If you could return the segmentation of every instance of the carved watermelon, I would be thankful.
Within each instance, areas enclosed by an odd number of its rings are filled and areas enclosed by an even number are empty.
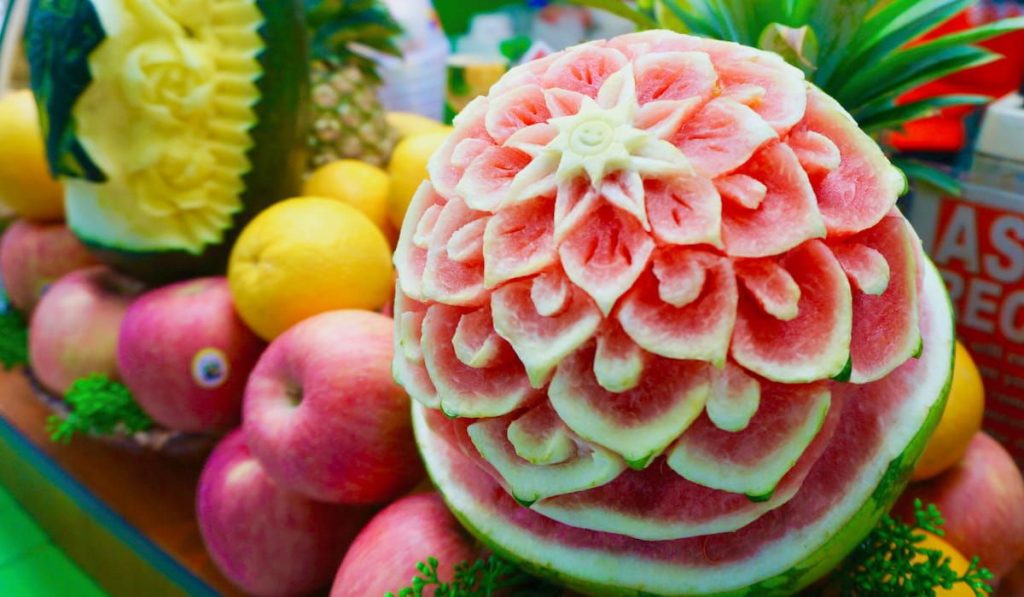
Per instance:
[[[38,0],[32,3],[25,43],[52,173],[63,181],[68,226],[98,258],[136,278],[154,284],[203,275],[223,273],[234,239],[247,222],[267,205],[298,193],[306,158],[304,138],[309,77],[305,18],[300,0]]]
[[[591,594],[791,594],[824,575],[865,535],[898,494],[943,409],[951,370],[953,334],[948,297],[908,224],[893,207],[906,181],[839,105],[774,54],[666,32],[647,32],[583,45],[513,70],[491,90],[464,110],[408,212],[395,258],[399,273],[395,373],[417,403],[414,410],[418,441],[431,474],[457,516],[493,549],[544,575]]]

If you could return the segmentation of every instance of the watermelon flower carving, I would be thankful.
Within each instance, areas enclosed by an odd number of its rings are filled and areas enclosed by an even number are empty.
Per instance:
[[[863,535],[897,491],[941,408],[950,367],[951,335],[948,306],[908,224],[894,207],[906,181],[840,106],[777,56],[745,47],[658,31],[589,43],[517,68],[458,116],[452,136],[432,159],[429,176],[410,207],[395,256],[398,274],[395,375],[416,402],[417,434],[431,474],[463,521],[494,546],[583,590],[695,595],[742,589],[793,591],[816,579]]]

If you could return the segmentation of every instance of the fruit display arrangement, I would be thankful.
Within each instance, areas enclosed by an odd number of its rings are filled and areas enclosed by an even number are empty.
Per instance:
[[[945,104],[978,102],[970,97],[896,106],[904,90],[987,59],[972,43],[1024,25],[1005,21],[910,48],[904,46],[966,4],[939,0],[793,4],[763,11],[750,4],[647,2],[635,10],[603,1],[647,31],[587,43],[515,67],[446,126],[411,114],[387,113],[376,103],[374,64],[365,50],[394,55],[398,26],[377,0],[37,0],[24,37],[33,88],[0,98],[0,198],[17,216],[0,241],[0,272],[10,305],[0,319],[0,357],[6,366],[24,365],[61,407],[50,423],[54,441],[111,434],[136,443],[155,431],[205,438],[213,447],[197,485],[196,516],[209,557],[247,595],[299,595],[330,587],[331,595],[790,595],[961,595],[1024,591],[1024,478],[1004,448],[980,431],[984,397],[980,375],[955,337],[946,288],[896,204],[911,177],[951,185],[940,173],[892,156],[884,132]]]

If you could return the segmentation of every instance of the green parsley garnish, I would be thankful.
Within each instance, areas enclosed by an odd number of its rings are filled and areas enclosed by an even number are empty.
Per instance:
[[[119,382],[113,381],[104,375],[96,374],[75,381],[64,397],[70,411],[66,417],[51,416],[48,422],[48,428],[53,442],[68,443],[77,432],[93,435],[111,435],[118,432],[131,433],[148,430],[153,426],[153,422],[137,404],[128,388]]]

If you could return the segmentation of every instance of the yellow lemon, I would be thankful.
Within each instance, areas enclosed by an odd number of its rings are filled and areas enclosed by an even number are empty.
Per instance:
[[[969,353],[961,343],[957,341],[955,352],[955,362],[951,387],[945,410],[939,423],[913,473],[912,480],[921,480],[933,477],[951,467],[961,459],[971,439],[981,429],[984,407],[984,389],[981,376]]]
[[[390,222],[396,230],[400,230],[406,211],[413,196],[423,180],[427,178],[427,165],[432,155],[447,138],[451,131],[449,126],[438,131],[411,136],[402,140],[396,147],[392,155],[388,168],[391,180],[388,210]]]
[[[969,561],[951,545],[943,539],[926,531],[918,531],[925,536],[925,540],[917,544],[919,548],[935,550],[942,552],[944,558],[950,558],[949,566],[952,570],[963,576],[969,566]],[[935,597],[974,597],[975,593],[969,586],[963,583],[957,583],[950,589],[935,587]],[[927,559],[918,555],[913,562],[922,562]]]
[[[445,125],[432,119],[415,113],[403,112],[388,112],[386,115],[386,122],[399,133],[399,138],[403,138],[424,133],[434,132],[446,129]]]
[[[323,312],[341,309],[380,309],[393,295],[393,276],[388,243],[380,229],[355,208],[333,199],[302,197],[281,202],[262,212],[244,228],[231,254],[228,272],[228,280],[237,311],[243,320],[260,336],[269,341],[300,321]]]
[[[63,218],[63,190],[61,185],[51,177],[48,167],[34,99],[30,91],[17,91],[0,99],[0,202],[6,205],[19,215],[31,220],[59,220]]]
[[[388,223],[388,200],[390,183],[388,174],[382,169],[367,163],[356,160],[345,159],[328,163],[315,170],[304,183],[302,195],[308,197],[321,197],[339,200],[357,209],[369,218],[374,224],[383,229]]]

